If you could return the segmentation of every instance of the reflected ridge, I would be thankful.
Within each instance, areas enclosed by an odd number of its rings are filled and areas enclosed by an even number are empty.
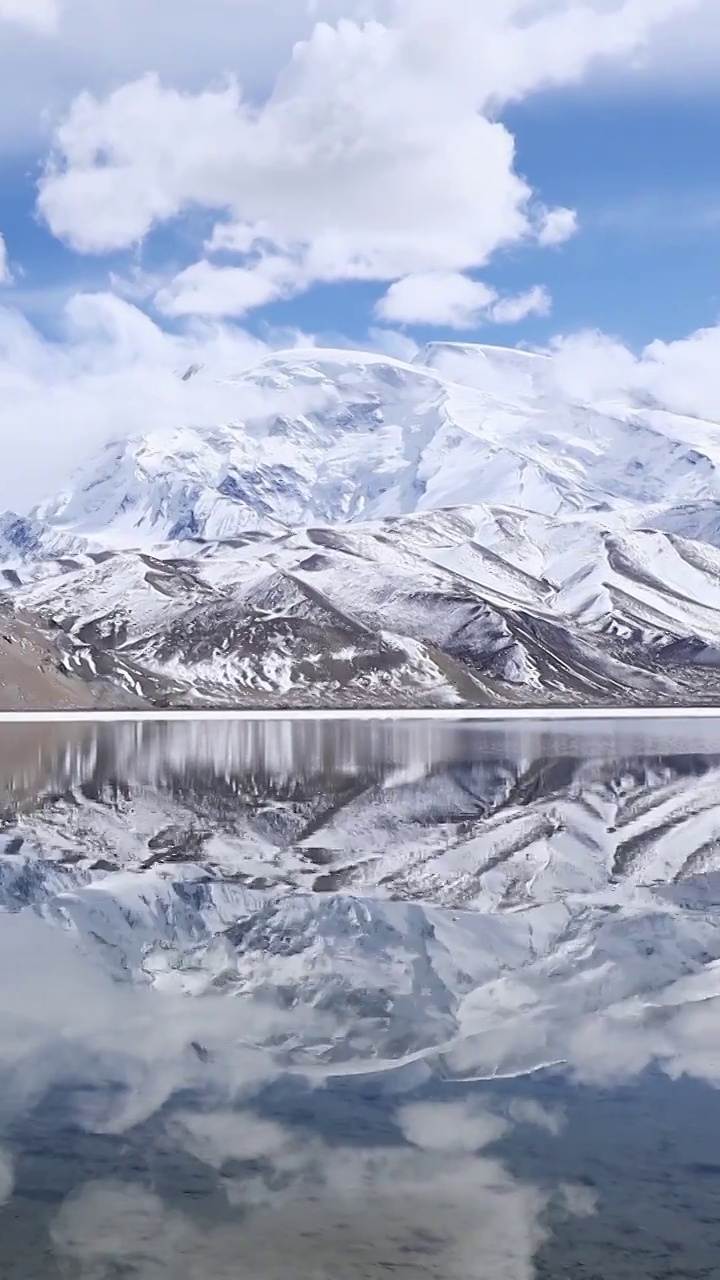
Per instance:
[[[34,1232],[59,1276],[235,1277],[240,1248],[248,1276],[379,1275],[393,1267],[412,1277],[533,1277],[571,1257],[582,1267],[626,1209],[614,1181],[590,1176],[579,1132],[602,1144],[600,1116],[609,1110],[620,1150],[628,1123],[642,1149],[670,1151],[680,1138],[656,1133],[648,1106],[665,1094],[706,1089],[705,1134],[683,1122],[695,1156],[677,1165],[674,1178],[713,1179],[714,1159],[696,1153],[720,1128],[714,1089],[720,1074],[720,732],[687,724],[479,730],[466,726],[277,723],[4,727],[0,755],[0,964],[8,979],[1,989],[0,1260],[10,1276],[41,1274]],[[677,1204],[652,1244],[626,1239],[614,1275],[655,1276]],[[685,1206],[694,1227],[674,1245],[700,1259],[718,1225],[718,1210],[696,1223],[704,1192]],[[657,1154],[649,1157],[645,1200],[649,1222],[658,1211]],[[636,1099],[623,1122],[619,1098]]]

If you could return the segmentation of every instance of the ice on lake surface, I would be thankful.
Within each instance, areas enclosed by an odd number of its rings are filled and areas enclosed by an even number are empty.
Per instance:
[[[499,727],[435,723],[304,722],[0,726],[0,1277],[4,1280],[281,1280],[337,1280],[394,1275],[407,1280],[693,1279],[720,1275],[720,722],[629,721]]]

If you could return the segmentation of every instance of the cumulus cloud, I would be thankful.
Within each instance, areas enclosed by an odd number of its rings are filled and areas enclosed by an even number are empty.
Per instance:
[[[4,461],[0,483],[0,508],[24,509],[65,484],[76,468],[86,464],[107,441],[188,424],[200,427],[278,412],[303,412],[312,407],[304,394],[275,398],[265,393],[253,399],[222,379],[258,363],[268,353],[269,347],[241,330],[201,320],[173,334],[164,331],[132,303],[107,293],[74,296],[65,308],[57,338],[48,339],[11,307],[0,307],[0,438]],[[182,381],[181,374],[193,363],[212,368],[213,377]]]
[[[296,1036],[327,1034],[328,1026],[307,1007],[288,1012],[261,1000],[195,1000],[115,980],[84,952],[71,931],[48,925],[29,910],[1,915],[0,961],[16,966],[16,981],[0,988],[0,1021],[3,1029],[0,1056],[3,1089],[0,1098],[0,1133],[32,1110],[48,1090],[90,1077],[95,1088],[74,1101],[73,1120],[88,1132],[118,1136],[156,1114],[174,1094],[203,1089],[234,1107],[256,1095],[283,1072],[270,1047],[282,1029]],[[189,1136],[191,1142],[208,1144],[213,1135],[205,1126]],[[208,1056],[197,1056],[195,1045],[202,1045]]]
[[[686,338],[670,342],[654,341],[637,354],[620,341],[597,332],[584,332],[555,340],[552,346],[554,377],[560,389],[573,398],[590,402],[606,399],[626,400],[638,395],[655,401],[659,407],[678,413],[714,420],[720,417],[720,383],[716,374],[720,364],[720,325],[697,331]]]
[[[189,1216],[144,1186],[112,1179],[90,1181],[69,1195],[51,1225],[50,1235],[58,1258],[89,1278],[120,1268],[153,1280],[183,1274],[235,1275],[239,1239],[246,1273],[267,1280],[281,1280],[291,1258],[297,1272],[324,1278],[336,1275],[339,1257],[347,1279],[397,1269],[460,1280],[531,1280],[535,1273],[535,1256],[548,1231],[542,1217],[553,1197],[567,1214],[587,1215],[595,1208],[585,1189],[562,1183],[553,1191],[514,1176],[501,1160],[478,1149],[503,1127],[474,1103],[437,1101],[398,1108],[396,1123],[413,1131],[408,1145],[379,1130],[372,1145],[362,1141],[363,1108],[346,1113],[357,1135],[354,1142],[327,1141],[309,1119],[301,1126],[265,1120],[242,1108],[185,1112],[168,1120],[160,1139],[165,1160],[172,1149],[178,1153],[176,1168],[182,1171],[184,1151],[203,1164],[217,1196],[226,1198],[225,1212],[205,1220]],[[459,1133],[465,1116],[478,1137],[477,1149]]]
[[[528,242],[543,248],[561,245],[578,230],[574,210],[540,204],[516,167],[514,139],[498,115],[503,106],[543,88],[575,84],[599,65],[627,66],[689,0],[537,0],[502,0],[491,6],[460,0],[449,8],[435,0],[283,0],[209,1],[200,12],[186,0],[162,0],[132,17],[141,0],[105,0],[101,24],[90,0],[2,0],[5,13],[50,13],[53,2],[63,6],[52,55],[18,81],[15,66],[28,66],[28,42],[11,50],[5,83],[16,114],[22,117],[29,84],[43,83],[45,117],[55,121],[52,151],[38,192],[38,209],[54,234],[80,253],[101,254],[135,248],[157,228],[199,209],[218,219],[215,230],[192,261],[158,284],[154,305],[165,316],[237,317],[325,282],[374,281],[392,285],[377,311],[380,319],[405,323],[438,323],[465,330],[481,319],[513,324],[531,314],[547,315],[548,297],[538,286],[513,299],[498,298],[473,277],[504,246]],[[69,86],[80,89],[57,113]]]
[[[598,1196],[595,1190],[584,1185],[564,1184],[561,1188],[561,1195],[565,1210],[569,1216],[581,1218],[596,1215],[598,1206]]]
[[[79,91],[90,87],[96,94],[155,69],[168,83],[196,91],[226,71],[235,71],[253,99],[266,92],[297,41],[307,37],[317,20],[335,22],[341,17],[361,20],[374,15],[388,22],[396,8],[394,0],[205,0],[201,6],[193,0],[112,0],[56,0],[62,16],[50,49],[35,36],[25,15],[50,6],[50,0],[4,0],[23,17],[23,25],[7,23],[0,45],[0,80],[4,90],[0,106],[0,149],[24,149],[42,133],[44,110],[59,111]],[[613,71],[636,78],[640,73],[666,84],[670,76],[694,82],[700,72],[711,80],[720,65],[720,22],[716,0],[687,0],[677,6],[677,19],[663,25],[663,6],[654,4],[659,22],[623,54],[654,5],[629,20],[619,6],[604,5],[611,20],[618,9],[616,45],[623,59],[615,61]],[[499,68],[503,60],[505,81],[525,80],[533,62],[553,48],[552,3],[533,5],[533,28],[545,13],[549,33],[536,50],[526,47],[538,38],[538,31],[502,46],[496,33],[530,6],[506,0],[488,6],[463,2],[440,7],[441,20],[461,26],[470,19],[469,32],[472,36],[480,19],[494,34],[487,61]],[[569,4],[579,33],[574,37],[571,22],[557,23],[558,51],[552,56],[566,63],[590,10],[602,10],[600,0]],[[602,33],[606,46],[610,40],[605,23]]]
[[[363,12],[365,0],[223,0],[154,0],[152,6],[141,0],[23,0],[4,0],[7,17],[13,11],[13,21],[4,24],[0,48],[0,82],[4,86],[0,106],[0,153],[26,154],[47,138],[49,129],[78,93],[88,89],[100,93],[154,69],[177,87],[197,91],[232,70],[254,99],[266,94],[297,41],[307,36],[318,20],[336,21],[342,14]],[[50,40],[38,40],[38,19],[54,11],[59,15]]]
[[[498,299],[490,311],[490,317],[497,324],[515,324],[532,315],[544,317],[550,314],[552,307],[552,300],[547,290],[540,286],[535,286],[521,294]]]
[[[91,1182],[69,1193],[49,1232],[59,1260],[88,1278],[123,1268],[153,1280],[183,1274],[235,1275],[239,1229],[246,1273],[270,1279],[286,1275],[288,1257],[305,1273],[333,1276],[342,1256],[347,1276],[371,1274],[379,1265],[432,1265],[449,1280],[483,1275],[488,1280],[531,1280],[534,1254],[544,1235],[541,1218],[549,1193],[515,1178],[500,1160],[482,1150],[507,1129],[507,1122],[468,1102],[399,1105],[394,1126],[389,1115],[384,1143],[325,1141],[320,1126],[288,1124],[261,1115],[263,1088],[281,1073],[270,1052],[252,1051],[252,1044],[275,1044],[282,1025],[296,1038],[313,1030],[313,1012],[271,1008],[252,1000],[174,998],[172,994],[112,980],[78,944],[71,931],[57,928],[28,910],[4,917],[0,938],[0,962],[12,957],[16,980],[0,987],[2,1095],[0,1099],[0,1127],[30,1118],[48,1090],[72,1084],[72,1119],[90,1133],[118,1136],[154,1117],[157,1122],[144,1134],[153,1168],[155,1142],[165,1162],[174,1150],[181,1178],[186,1153],[206,1166],[207,1179],[228,1206],[215,1221],[200,1222],[171,1207],[147,1187],[112,1180]],[[11,1162],[0,1153],[0,1198],[12,1190]],[[202,1060],[190,1049],[195,1041],[208,1049]],[[76,1087],[87,1079],[93,1090]]]
[[[545,86],[574,83],[600,60],[630,58],[681,4],[681,0],[621,0],[611,10],[593,0],[527,7],[516,0],[481,8],[467,0],[449,9],[433,0],[391,0],[363,7],[349,3],[335,22],[319,21],[296,46],[261,102],[249,98],[236,77],[189,92],[153,71],[105,93],[80,93],[56,131],[53,154],[40,186],[38,207],[53,232],[81,253],[123,250],[144,240],[154,228],[196,207],[216,213],[219,222],[201,260],[179,272],[158,294],[158,307],[168,314],[236,315],[319,282],[366,280],[399,282],[382,304],[386,318],[414,313],[418,292],[425,287],[428,323],[437,315],[462,328],[489,303],[484,287],[465,274],[486,264],[500,247],[528,240],[545,247],[562,243],[577,230],[574,211],[535,205],[529,184],[516,172],[513,136],[497,117],[497,108]],[[212,261],[219,251],[240,259],[230,265]],[[511,319],[522,313],[519,303],[507,305]]]
[[[74,471],[91,463],[105,443],[187,425],[200,428],[282,414],[299,415],[324,407],[320,390],[311,388],[253,392],[227,380],[260,363],[273,349],[316,346],[317,340],[301,331],[270,332],[264,342],[236,326],[224,324],[210,317],[187,320],[173,332],[166,331],[129,299],[105,292],[72,296],[61,313],[52,339],[11,306],[0,306],[0,446],[4,458],[0,476],[0,509],[24,511],[69,483]],[[411,339],[390,330],[368,334],[367,346],[402,359],[412,359],[418,348]],[[195,364],[204,368],[204,376],[182,381],[182,373]],[[337,335],[330,344],[337,347],[353,344]],[[136,293],[143,294],[148,284],[139,282]]]
[[[514,324],[534,314],[544,316],[551,311],[551,297],[544,288],[537,286],[519,295],[500,297],[494,288],[459,273],[438,273],[410,275],[393,284],[376,306],[375,313],[377,319],[398,324],[440,326],[460,330],[470,330],[486,322],[498,324]]]
[[[418,271],[462,269],[485,262],[497,247],[531,234],[527,205],[531,191],[513,171],[514,140],[504,127],[471,111],[452,112],[452,100],[428,119],[427,85],[404,69],[396,53],[397,37],[378,24],[362,29],[346,23],[338,29],[318,27],[311,40],[296,52],[293,65],[266,106],[258,113],[245,103],[236,84],[195,96],[177,94],[152,75],[122,88],[100,103],[86,95],[77,100],[57,135],[57,155],[41,185],[39,206],[54,233],[82,252],[100,252],[132,246],[157,225],[195,204],[242,214],[243,222],[257,228],[248,270],[263,275],[267,256],[282,256],[286,272],[304,286],[315,281],[391,279]]]
[[[255,1161],[263,1158],[276,1157],[288,1147],[288,1132],[277,1122],[264,1119],[247,1111],[186,1111],[175,1115],[168,1126],[168,1134],[177,1144],[208,1165],[219,1170],[229,1161]]]
[[[557,1109],[549,1109],[533,1099],[514,1099],[509,1108],[509,1115],[515,1122],[531,1125],[543,1129],[554,1136],[558,1136],[564,1127],[565,1119],[563,1112]]]
[[[476,327],[497,296],[494,290],[459,273],[438,273],[409,275],[392,285],[376,307],[376,318],[392,323],[442,326],[459,329],[470,329]]]
[[[368,331],[368,339],[374,349],[391,357],[411,364],[420,350],[419,344],[411,337],[405,333],[391,328],[381,328],[371,327]]]
[[[544,211],[538,235],[538,244],[543,247],[554,247],[562,244],[575,235],[578,229],[578,218],[575,210],[564,208]]]
[[[683,10],[682,6],[673,17],[657,29],[653,37],[632,62],[631,72],[636,85],[651,87],[661,84],[664,89],[692,86],[694,90],[715,87],[720,66],[720,9],[715,0],[696,0]]]
[[[205,260],[197,262],[176,275],[170,284],[159,289],[155,296],[155,304],[159,311],[168,316],[242,317],[252,310],[280,298],[287,289],[288,294],[295,291],[296,285],[281,259],[275,259],[279,269],[274,273],[272,260],[266,261],[257,270],[241,266],[217,266]]]

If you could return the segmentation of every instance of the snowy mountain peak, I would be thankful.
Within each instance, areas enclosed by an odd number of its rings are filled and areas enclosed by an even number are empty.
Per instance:
[[[462,344],[436,344],[425,353],[433,368],[363,352],[305,350],[275,353],[256,367],[222,379],[205,370],[187,382],[187,421],[109,445],[67,491],[26,518],[0,521],[1,569],[18,608],[68,637],[60,664],[87,679],[106,676],[129,693],[166,705],[401,706],[543,704],[607,698],[626,705],[648,699],[693,701],[714,694],[720,662],[720,561],[713,547],[691,539],[700,529],[707,543],[717,540],[720,448],[715,427],[655,409],[582,407],[560,396],[546,358]]]
[[[63,493],[32,512],[34,543],[66,537],[99,540],[110,547],[150,545],[170,540],[243,538],[249,533],[276,534],[292,527],[387,519],[442,508],[492,503],[557,518],[602,512],[623,524],[644,522],[648,508],[682,507],[719,502],[717,430],[694,420],[651,409],[619,408],[611,412],[571,403],[556,389],[549,357],[522,351],[466,343],[434,342],[409,363],[381,353],[317,348],[278,351],[245,371],[219,378],[208,368],[187,370],[187,421],[107,445]],[[9,525],[0,552],[6,561],[18,556],[17,529]]]
[[[500,368],[511,368],[523,371],[550,365],[550,359],[547,355],[518,348],[509,348],[488,344],[465,343],[450,341],[433,341],[425,345],[415,357],[413,363],[424,367],[435,368],[441,367],[444,358],[455,356]]]
[[[523,402],[533,401],[544,395],[559,397],[552,381],[553,366],[549,356],[526,351],[481,344],[446,342],[430,342],[417,355],[414,362],[417,367],[426,368],[445,380],[467,386],[504,400]]]

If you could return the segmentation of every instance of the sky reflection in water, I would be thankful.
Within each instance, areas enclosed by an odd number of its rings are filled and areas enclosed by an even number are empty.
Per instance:
[[[0,1273],[4,1277],[159,1278],[402,1276],[523,1280],[535,1276],[720,1276],[719,913],[720,731],[681,724],[550,730],[271,724],[32,729],[3,727],[0,743],[0,966]]]

